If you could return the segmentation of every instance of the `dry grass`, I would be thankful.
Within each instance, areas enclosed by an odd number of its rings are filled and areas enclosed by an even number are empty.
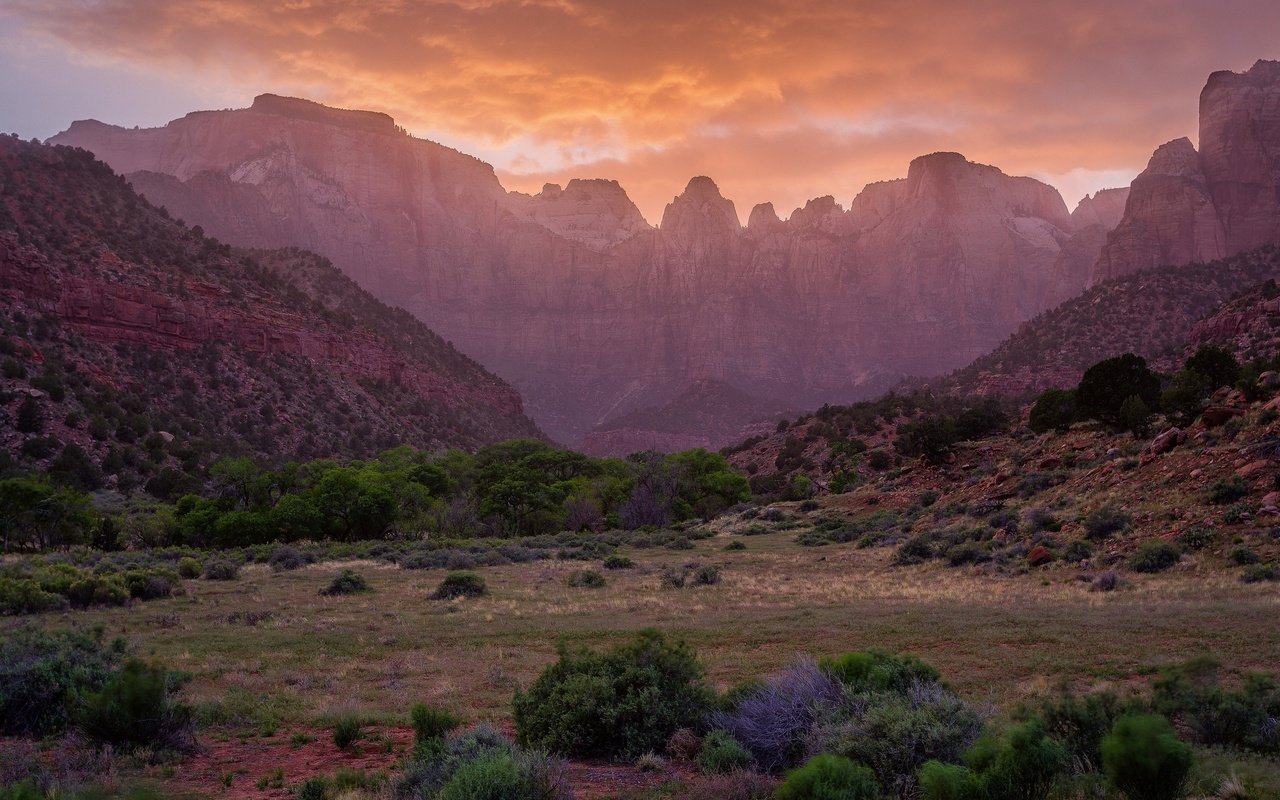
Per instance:
[[[698,542],[694,551],[627,550],[639,568],[614,571],[603,590],[565,587],[565,578],[581,562],[543,562],[485,569],[489,596],[448,602],[428,600],[444,571],[407,571],[381,564],[323,564],[283,574],[249,566],[237,582],[188,581],[189,596],[126,608],[37,617],[44,626],[102,621],[110,632],[126,635],[138,651],[196,676],[188,691],[196,702],[220,700],[233,690],[242,699],[272,697],[289,723],[313,723],[350,710],[389,721],[402,719],[414,701],[443,704],[473,719],[506,720],[514,686],[527,683],[554,657],[557,641],[594,646],[618,641],[640,627],[656,627],[689,639],[721,688],[778,668],[798,654],[823,655],[870,646],[914,652],[936,665],[964,695],[1005,704],[1065,680],[1081,685],[1132,683],[1159,665],[1208,651],[1231,667],[1261,669],[1280,663],[1279,595],[1267,585],[1242,585],[1227,573],[1194,570],[1134,579],[1128,589],[1113,593],[1090,593],[1066,570],[1005,578],[943,566],[892,567],[889,549],[860,550],[848,544],[804,549],[787,533],[747,537],[747,551],[723,552],[726,536]],[[720,564],[725,580],[717,585],[672,590],[660,587],[661,568],[695,560]],[[375,589],[371,594],[326,598],[317,593],[342,566],[357,566]],[[271,617],[254,625],[229,620],[248,611],[271,611]]]

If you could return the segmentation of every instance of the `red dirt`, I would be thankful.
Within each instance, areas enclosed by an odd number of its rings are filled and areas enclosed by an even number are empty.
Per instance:
[[[288,800],[293,797],[296,787],[311,777],[333,774],[339,768],[368,771],[396,771],[412,747],[413,733],[409,728],[371,726],[366,729],[364,739],[347,751],[342,751],[333,743],[331,730],[323,729],[299,729],[277,732],[276,736],[240,738],[232,735],[221,741],[202,740],[203,751],[181,764],[169,785],[174,789],[202,796],[216,796],[230,800]],[[570,782],[577,800],[601,800],[626,792],[650,788],[686,775],[679,768],[671,767],[661,772],[643,772],[633,766],[571,761],[568,770]],[[290,744],[295,733],[314,737],[314,741],[298,745]],[[259,789],[259,781],[273,782],[278,770],[283,775],[278,784]]]

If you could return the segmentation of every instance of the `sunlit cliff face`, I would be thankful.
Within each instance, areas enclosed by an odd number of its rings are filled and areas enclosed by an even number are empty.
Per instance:
[[[185,81],[190,91],[174,92],[172,115],[212,104],[195,98],[226,98],[235,86],[239,106],[261,90],[302,95],[334,105],[387,111],[413,131],[494,162],[508,187],[529,190],[574,176],[618,178],[651,221],[694,173],[712,175],[741,210],[771,199],[783,214],[810,197],[832,193],[844,203],[866,182],[899,176],[914,155],[946,149],[1059,185],[1069,203],[1101,186],[1125,184],[1163,140],[1195,133],[1194,91],[1212,69],[1243,69],[1261,57],[1274,57],[1280,36],[1280,8],[1271,0],[1111,2],[1029,3],[880,2],[743,0],[605,2],[601,0],[301,0],[265,4],[255,0],[84,0],[80,2],[8,1],[0,9],[11,65],[56,54],[57,68],[38,77],[47,89],[73,84],[106,65],[117,74],[118,117],[105,120],[128,125],[158,81]],[[22,95],[11,113],[42,100]]]

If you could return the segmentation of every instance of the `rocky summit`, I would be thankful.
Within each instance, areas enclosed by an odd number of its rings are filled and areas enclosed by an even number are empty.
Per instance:
[[[1245,73],[1223,71],[1212,73],[1200,96],[1199,152],[1186,137],[1164,144],[1155,151],[1145,171],[1133,182],[1123,218],[1108,237],[1092,273],[1093,282],[1145,269],[1194,261],[1206,261],[1280,242],[1280,61],[1259,61]]]
[[[403,307],[521,390],[529,413],[554,439],[577,444],[591,428],[640,409],[660,407],[701,379],[800,407],[872,394],[908,374],[936,374],[961,366],[994,346],[1022,322],[1082,290],[1113,214],[1098,197],[1074,219],[1055,189],[1029,178],[1013,177],[954,153],[936,153],[913,160],[904,179],[869,185],[845,208],[832,197],[816,198],[783,220],[769,204],[755,208],[742,229],[736,208],[709,177],[696,177],[668,206],[657,229],[646,222],[616,181],[577,180],[530,195],[505,191],[488,164],[443,146],[409,136],[384,115],[333,109],[302,100],[263,95],[247,109],[193,113],[157,129],[131,130],[91,121],[77,122],[52,141],[87,148],[124,175],[151,201],[230,244],[258,247],[299,246],[321,253],[379,299]]]

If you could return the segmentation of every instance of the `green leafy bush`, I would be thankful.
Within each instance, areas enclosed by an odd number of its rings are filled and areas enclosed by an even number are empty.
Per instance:
[[[848,653],[840,656],[824,658],[819,661],[820,668],[851,691],[858,692],[885,691],[904,694],[916,683],[937,683],[941,677],[938,671],[917,657],[907,654],[897,655],[873,649],[866,651]]]
[[[181,559],[178,564],[177,570],[180,577],[188,579],[192,579],[199,578],[203,572],[203,567],[197,559],[188,556]]]
[[[1129,565],[1133,571],[1147,573],[1156,573],[1169,569],[1180,561],[1180,553],[1177,548],[1166,542],[1156,542],[1144,542],[1130,558]]]
[[[634,567],[634,561],[628,557],[617,555],[611,555],[603,560],[603,568],[613,570],[628,569]]]
[[[452,572],[445,577],[431,596],[432,599],[451,599],[461,597],[479,597],[488,593],[484,578],[478,574],[471,572]]]
[[[722,774],[750,767],[754,760],[751,754],[744,749],[730,734],[722,730],[716,730],[709,733],[704,737],[701,749],[696,759],[696,763],[700,772],[704,774]]]
[[[359,717],[347,713],[337,719],[333,727],[333,742],[340,750],[346,750],[363,737],[362,723]]]
[[[1238,476],[1218,479],[1211,483],[1207,491],[1206,498],[1207,502],[1218,505],[1230,504],[1247,496],[1250,491],[1250,486],[1246,480]]]
[[[513,702],[515,723],[520,744],[548,749],[567,756],[612,758],[633,760],[645,752],[660,750],[675,730],[682,727],[697,727],[712,706],[713,694],[703,683],[703,671],[692,651],[682,642],[668,642],[660,632],[646,629],[632,642],[602,653],[560,647],[559,660],[546,669],[526,692],[517,692]]]
[[[1259,673],[1246,673],[1238,689],[1227,688],[1222,681],[1221,664],[1211,657],[1200,657],[1164,669],[1153,682],[1152,702],[1155,710],[1173,720],[1196,741],[1206,745],[1231,746],[1267,753],[1280,753],[1280,733],[1275,722],[1280,716],[1280,685],[1273,676]]]
[[[1050,389],[1041,394],[1034,403],[1030,411],[1028,423],[1032,431],[1043,433],[1051,430],[1066,431],[1077,417],[1077,406],[1074,390]]]
[[[205,578],[211,580],[235,580],[239,578],[239,565],[234,562],[224,559],[217,559],[209,562],[205,565],[204,574]]]
[[[45,736],[61,732],[69,722],[68,710],[74,698],[102,689],[117,668],[125,647],[123,638],[105,643],[102,629],[45,631],[32,626],[24,626],[7,632],[0,639],[0,733],[9,736]]]
[[[1087,537],[1092,540],[1097,541],[1103,540],[1129,529],[1132,524],[1132,518],[1122,510],[1109,506],[1104,506],[1090,512],[1084,519],[1082,523]]]
[[[328,586],[320,590],[320,594],[328,596],[336,596],[358,594],[371,592],[372,590],[367,581],[361,575],[350,569],[344,569],[339,575],[334,577]]]
[[[1083,414],[1111,424],[1120,424],[1122,405],[1132,397],[1136,397],[1147,408],[1155,407],[1158,403],[1160,390],[1160,379],[1148,369],[1145,359],[1131,353],[1099,362],[1086,370],[1075,392],[1079,410]]]
[[[447,710],[423,704],[416,704],[411,710],[411,723],[415,733],[415,737],[418,743],[442,739],[451,731],[461,725],[461,720],[452,713]]]
[[[974,771],[981,775],[990,800],[1043,800],[1056,780],[1066,772],[1068,755],[1065,746],[1047,735],[1043,721],[1033,718],[1011,727],[998,736],[989,734],[980,739],[966,755],[965,760]]]
[[[1100,746],[1104,769],[1112,785],[1131,800],[1175,800],[1181,796],[1193,761],[1191,746],[1178,740],[1167,720],[1159,715],[1133,715],[1120,718]]]
[[[829,754],[821,754],[814,757],[802,766],[789,772],[777,790],[778,800],[879,800],[880,788],[871,770],[858,765],[846,758]]]
[[[171,683],[175,680],[163,666],[147,664],[139,659],[131,659],[105,683],[100,691],[88,693],[82,697],[76,716],[77,725],[91,740],[123,749],[149,746],[190,753],[195,749],[194,728],[191,708],[173,700]]]
[[[566,584],[570,587],[577,588],[603,588],[607,582],[604,576],[599,572],[592,570],[579,570],[571,573],[566,580]]]

